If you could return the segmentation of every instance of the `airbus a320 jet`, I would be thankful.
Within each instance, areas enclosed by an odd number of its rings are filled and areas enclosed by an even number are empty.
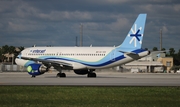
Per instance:
[[[87,75],[87,77],[96,77],[95,69],[101,69],[119,66],[120,65],[136,60],[148,55],[150,52],[141,48],[144,34],[145,24],[146,18],[146,14],[139,14],[139,15],[130,30],[126,37],[122,43],[122,44],[116,47],[32,47],[24,49],[17,57],[15,61],[16,61],[17,65],[20,65],[26,67],[29,74],[33,77],[44,74],[44,73],[48,72],[51,67],[52,67],[58,71],[60,72],[55,76],[60,77],[66,77],[66,74],[61,70],[73,70],[76,74],[81,75]]]

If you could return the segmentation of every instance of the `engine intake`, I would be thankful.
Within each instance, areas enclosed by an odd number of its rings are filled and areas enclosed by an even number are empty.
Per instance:
[[[28,73],[31,75],[35,76],[43,74],[48,71],[46,66],[45,66],[41,64],[30,64],[27,68]]]

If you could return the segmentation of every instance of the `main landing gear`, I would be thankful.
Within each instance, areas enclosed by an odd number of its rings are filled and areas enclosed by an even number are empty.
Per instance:
[[[95,78],[96,77],[96,73],[92,72],[96,70],[95,69],[91,69],[91,71],[90,69],[87,75],[87,77],[91,77]]]
[[[58,73],[57,73],[56,77],[66,77],[66,74],[64,73],[62,73],[62,71],[61,67],[56,67],[58,68],[54,68],[58,71],[60,72]]]
[[[66,74],[64,73],[59,73],[55,76],[58,77],[66,77]]]
[[[96,77],[96,73],[92,72],[93,73],[89,73],[88,72],[87,77],[94,77],[95,78]]]
[[[96,73],[92,72],[96,70],[92,69],[89,69],[91,70],[88,70],[87,75],[88,78],[96,78]],[[63,71],[60,69],[58,69],[59,73],[55,76],[58,77],[66,77],[66,74],[61,72]],[[74,72],[77,74],[82,75],[80,73]]]

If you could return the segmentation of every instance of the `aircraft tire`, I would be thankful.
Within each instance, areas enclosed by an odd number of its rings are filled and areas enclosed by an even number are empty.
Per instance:
[[[96,77],[96,73],[88,73],[87,77]]]
[[[60,77],[66,77],[66,74],[64,73],[62,73],[61,72]]]
[[[58,77],[66,77],[66,74],[64,73],[59,73],[55,76]]]
[[[32,74],[31,78],[35,78],[37,76],[33,75]]]

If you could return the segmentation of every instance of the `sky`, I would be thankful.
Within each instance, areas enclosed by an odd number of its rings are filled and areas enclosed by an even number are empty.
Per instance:
[[[78,39],[78,43],[79,45],[80,33],[80,25],[83,24],[83,46],[116,46],[120,45],[128,33],[130,29],[137,17],[141,13],[147,13],[147,17],[146,22],[144,35],[142,48],[147,48],[150,50],[154,47],[160,47],[160,29],[162,29],[162,47],[166,49],[173,48],[177,51],[180,49],[180,0],[0,0],[0,46],[8,45],[17,46],[30,47],[34,45],[39,46],[45,46],[49,45],[54,46],[76,46],[76,36]]]

